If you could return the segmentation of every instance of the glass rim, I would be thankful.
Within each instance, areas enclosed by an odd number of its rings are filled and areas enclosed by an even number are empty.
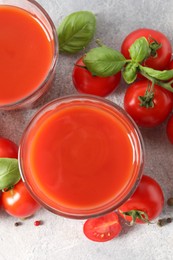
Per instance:
[[[136,189],[141,179],[143,173],[144,163],[144,157],[145,151],[144,144],[142,136],[138,127],[132,118],[127,114],[125,110],[118,105],[111,101],[107,99],[87,94],[75,94],[73,95],[65,95],[67,96],[57,98],[49,102],[39,109],[34,115],[25,129],[24,133],[23,133],[19,147],[19,167],[22,179],[26,185],[31,194],[43,207],[56,214],[61,216],[70,218],[75,219],[85,219],[93,217],[97,217],[113,211],[115,210],[128,200],[132,195]],[[105,204],[93,209],[83,209],[81,210],[72,208],[65,212],[65,209],[68,209],[60,205],[61,210],[49,205],[35,194],[31,187],[32,185],[28,182],[23,165],[22,158],[22,151],[25,139],[27,137],[27,133],[29,133],[30,129],[34,123],[36,123],[38,119],[42,117],[47,110],[54,105],[72,101],[76,101],[77,100],[99,102],[102,104],[105,104],[113,108],[125,117],[127,122],[132,128],[134,130],[138,145],[138,152],[137,152],[139,156],[138,161],[138,166],[137,173],[135,173],[135,179],[133,182],[133,184],[125,195],[119,202],[114,203],[114,198],[110,201]]]
[[[58,38],[55,26],[51,18],[47,12],[39,3],[34,0],[24,0],[27,2],[32,4],[38,8],[46,18],[51,28],[53,37],[54,47],[54,51],[52,57],[52,61],[50,65],[50,67],[46,76],[45,77],[44,81],[36,87],[36,89],[26,96],[14,102],[11,102],[6,104],[0,105],[0,110],[8,110],[17,108],[28,102],[29,104],[30,102],[28,101],[36,96],[40,91],[48,82],[51,77],[54,70],[56,66],[58,60],[58,56],[59,48]],[[3,6],[7,5],[14,6],[18,8],[21,8],[20,5],[15,5],[14,3],[12,4],[13,1],[9,1],[12,3],[8,4],[3,2],[1,3],[0,1],[0,6],[3,5]],[[23,10],[29,11],[27,10],[23,8]],[[37,99],[36,97],[36,100],[34,99],[35,102]],[[32,100],[31,103],[33,103]]]

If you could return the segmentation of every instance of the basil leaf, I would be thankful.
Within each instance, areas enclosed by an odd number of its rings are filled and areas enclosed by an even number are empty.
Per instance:
[[[7,189],[15,185],[20,179],[21,178],[18,165],[18,161],[17,159],[9,158],[0,158],[0,190]]]
[[[118,51],[111,48],[109,48],[104,45],[103,46],[91,49],[85,56],[83,60],[83,61],[87,68],[92,74],[93,75],[102,77],[106,77],[114,75],[120,71],[123,67],[125,65],[126,61],[125,57],[119,52]]]
[[[127,64],[122,74],[124,79],[127,84],[131,84],[132,83],[136,80],[137,76],[137,73],[138,63],[135,63],[131,62]]]
[[[146,38],[144,37],[140,37],[142,38],[138,38],[130,47],[129,51],[131,59],[137,62],[141,62],[147,58],[148,57],[149,57],[151,49],[150,51],[150,49],[149,44]]]
[[[165,70],[161,71],[153,69],[148,67],[144,67],[140,65],[139,67],[140,71],[145,73],[151,77],[152,77],[158,80],[168,80],[173,78],[173,69],[169,70]]]
[[[59,44],[59,50],[60,52],[75,53],[85,48],[88,43],[90,42],[94,35],[96,27],[96,20],[95,16],[92,12],[86,11],[78,11],[80,12],[75,12],[67,16],[60,25],[58,29],[57,29]]]

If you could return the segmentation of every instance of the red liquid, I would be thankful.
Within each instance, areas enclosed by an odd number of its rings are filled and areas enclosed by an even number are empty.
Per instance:
[[[54,208],[64,208],[86,210],[96,208],[104,205],[115,198],[119,201],[130,191],[136,180],[139,169],[139,160],[138,156],[135,158],[133,134],[135,135],[135,131],[131,128],[120,113],[115,112],[112,114],[88,103],[81,105],[79,101],[74,103],[64,104],[62,108],[51,110],[41,117],[33,127],[28,135],[23,157],[25,176],[29,186],[31,186],[36,196],[46,204]],[[139,149],[139,143],[136,143],[135,149]]]
[[[1,81],[0,88],[0,105],[10,104],[11,103],[16,102],[26,97],[36,90],[46,77],[51,65],[53,54],[53,48],[52,43],[41,22],[26,11],[17,7],[7,6],[0,6],[0,77]]]

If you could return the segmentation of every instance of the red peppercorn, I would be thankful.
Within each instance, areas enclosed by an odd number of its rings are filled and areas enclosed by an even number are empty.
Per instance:
[[[36,220],[34,223],[35,226],[38,226],[42,224],[43,223],[39,220]]]

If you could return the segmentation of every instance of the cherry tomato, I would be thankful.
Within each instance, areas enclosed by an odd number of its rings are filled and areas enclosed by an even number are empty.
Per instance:
[[[122,228],[119,222],[119,220],[117,214],[114,212],[113,212],[97,218],[88,219],[84,224],[83,229],[83,231],[84,233],[87,238],[93,241],[100,242],[105,242],[110,240],[118,236],[121,231]]]
[[[0,158],[16,158],[17,160],[18,156],[18,147],[15,143],[8,139],[1,137],[0,138]]]
[[[25,218],[30,216],[34,214],[40,207],[40,206],[32,197],[25,186],[25,184],[21,181],[19,181],[12,189],[2,193],[2,205],[7,213],[15,217],[21,218]]]
[[[139,96],[144,96],[147,88],[149,83],[149,81],[145,80],[140,80],[142,81],[137,81],[127,88],[124,98],[124,107],[127,112],[134,120],[139,126],[146,127],[153,127],[157,126],[163,122],[167,118],[173,107],[173,97],[172,93],[156,85],[154,87],[154,100],[153,98],[154,107],[149,107],[149,108],[141,106],[140,103]]]
[[[159,216],[163,208],[164,202],[164,198],[162,190],[159,184],[152,178],[144,174],[139,185],[134,193],[131,198],[126,201],[118,210],[122,217],[123,216],[127,221],[131,222],[132,221],[132,217],[128,215],[123,214],[122,212],[130,212],[135,210],[144,212],[148,217],[148,221],[150,221],[154,219]],[[145,221],[143,221],[139,218],[137,217],[135,221],[135,222],[140,223],[145,223]],[[143,214],[144,218],[146,217]]]
[[[173,116],[172,114],[167,123],[166,131],[167,135],[167,136],[170,142],[173,144]]]
[[[168,65],[166,69],[169,70],[173,69],[173,60],[171,60]]]
[[[78,92],[87,94],[91,94],[99,96],[104,97],[108,95],[114,91],[117,88],[121,78],[121,74],[120,72],[115,75],[108,77],[104,77],[92,76],[92,74],[86,69],[78,66],[85,66],[82,60],[82,58],[80,58],[76,63],[74,67],[72,75],[73,83]]]
[[[158,31],[146,28],[141,28],[132,32],[128,35],[127,35],[122,44],[121,49],[122,54],[128,59],[130,58],[129,51],[130,46],[134,43],[135,40],[141,37],[144,37],[150,42],[154,41],[152,39],[156,40],[160,45],[161,43],[161,47],[156,51],[157,55],[152,57],[151,56],[146,60],[144,65],[153,68],[157,70],[161,70],[165,69],[169,62],[171,58],[172,50],[171,44],[167,37],[162,33]]]

